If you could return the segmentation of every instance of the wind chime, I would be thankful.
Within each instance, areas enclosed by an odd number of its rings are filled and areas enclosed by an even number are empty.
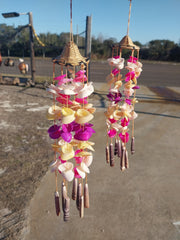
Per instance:
[[[72,0],[70,2],[70,41],[65,46],[60,56],[56,57],[53,61],[53,82],[47,90],[53,97],[53,105],[48,109],[47,118],[53,122],[52,126],[48,129],[49,137],[53,139],[52,148],[54,152],[54,160],[51,166],[52,170],[55,174],[55,202],[56,214],[60,216],[60,196],[58,188],[58,176],[59,172],[63,178],[61,186],[62,209],[64,214],[64,221],[68,221],[70,216],[70,197],[68,183],[73,180],[71,198],[76,201],[76,203],[81,219],[84,215],[84,207],[89,209],[89,192],[88,188],[87,175],[90,172],[89,167],[93,160],[93,147],[94,143],[89,140],[94,132],[93,126],[90,122],[93,118],[93,114],[96,110],[91,103],[89,103],[88,98],[94,91],[93,83],[88,81],[88,68],[89,60],[85,58],[81,55],[77,46],[73,41],[72,22]],[[56,77],[55,74],[55,66],[60,67],[61,75]]]
[[[109,92],[107,96],[109,100],[109,104],[106,113],[105,111],[107,130],[106,159],[106,162],[110,164],[111,167],[115,165],[115,157],[117,156],[120,160],[120,169],[123,171],[129,167],[128,153],[127,148],[127,144],[129,140],[129,133],[130,121],[131,123],[131,131],[132,129],[131,138],[131,154],[135,153],[134,121],[137,117],[137,113],[135,111],[135,103],[138,103],[136,96],[136,90],[140,88],[137,84],[137,80],[141,73],[142,69],[142,65],[139,61],[139,52],[140,48],[134,44],[129,36],[129,28],[131,9],[131,0],[130,0],[129,11],[127,34],[120,42],[118,45],[113,46],[112,51],[112,57],[108,59],[108,62],[111,67],[111,72],[107,78],[109,86]],[[121,69],[123,69],[125,64],[125,60],[126,59],[122,58],[123,50],[131,52],[128,60],[125,67],[126,71],[125,78],[121,73]]]

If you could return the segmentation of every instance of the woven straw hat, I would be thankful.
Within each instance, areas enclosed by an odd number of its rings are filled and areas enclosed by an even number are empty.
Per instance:
[[[131,39],[127,34],[125,37],[123,37],[119,44],[120,48],[127,49],[131,49],[138,50],[141,48],[139,46],[135,45]]]
[[[53,62],[61,65],[68,65],[77,66],[81,64],[81,63],[85,63],[86,64],[88,60],[81,55],[77,46],[73,41],[69,41],[65,46],[60,56],[59,56],[54,59],[53,58]]]

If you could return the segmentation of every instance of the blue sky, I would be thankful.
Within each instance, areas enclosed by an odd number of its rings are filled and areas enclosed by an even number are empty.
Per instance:
[[[133,41],[139,41],[144,44],[151,40],[158,39],[167,39],[179,43],[180,41],[180,0],[132,0],[132,7],[129,34]],[[72,0],[73,4],[73,32],[76,33],[78,24],[78,33],[85,31],[85,24],[86,16],[92,15],[92,34],[96,37],[102,34],[104,39],[112,37],[120,41],[122,37],[126,35],[128,18],[129,4],[129,0]],[[70,0],[32,0],[28,1],[20,0],[1,0],[0,13],[0,23],[5,23],[8,25],[12,25],[16,26],[21,25],[26,25],[28,22],[28,16],[24,15],[19,17],[6,19],[2,17],[1,13],[6,12],[12,12],[14,11],[23,13],[32,11],[33,15],[33,21],[34,27],[37,33],[47,33],[47,32],[60,34],[62,32],[69,32],[70,26]]]

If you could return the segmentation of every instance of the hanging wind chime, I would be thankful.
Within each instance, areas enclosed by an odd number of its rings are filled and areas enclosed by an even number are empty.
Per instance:
[[[136,96],[136,90],[140,88],[137,84],[137,80],[141,73],[142,69],[142,65],[139,61],[139,52],[140,48],[134,44],[129,36],[129,28],[131,9],[131,0],[130,0],[129,11],[127,34],[120,42],[118,45],[113,46],[112,51],[112,57],[108,59],[108,62],[111,67],[111,72],[107,78],[109,86],[109,92],[107,96],[109,100],[109,104],[106,113],[105,111],[107,130],[106,159],[106,162],[110,164],[111,167],[115,165],[115,157],[117,156],[120,160],[120,169],[123,171],[128,168],[129,168],[129,164],[127,146],[129,139],[130,125],[132,130],[131,137],[131,154],[135,153],[134,121],[137,117],[137,113],[135,111],[135,103],[138,103]],[[123,54],[123,50],[130,51],[130,56],[126,64],[125,68],[127,72],[124,77],[121,73],[121,69],[123,69],[125,64],[125,60],[122,56]]]
[[[93,83],[88,81],[88,68],[89,60],[85,58],[81,55],[77,46],[73,41],[72,22],[72,0],[70,2],[70,41],[65,46],[60,56],[56,57],[53,61],[53,82],[47,90],[53,97],[53,105],[48,109],[47,118],[53,122],[52,126],[48,129],[49,137],[53,139],[52,148],[54,152],[54,162],[51,164],[52,170],[55,174],[55,202],[56,214],[60,216],[60,196],[58,188],[58,173],[63,177],[61,188],[62,210],[64,214],[64,221],[69,221],[70,212],[70,198],[76,201],[77,208],[81,218],[84,216],[84,207],[89,209],[89,192],[87,179],[87,175],[90,171],[89,168],[93,160],[93,147],[94,143],[89,140],[94,132],[93,126],[90,122],[93,118],[93,114],[96,110],[91,103],[89,103],[88,98],[94,91]],[[61,75],[56,77],[55,74],[55,66],[60,67]],[[72,193],[70,193],[70,189],[67,184],[73,180],[72,189]]]

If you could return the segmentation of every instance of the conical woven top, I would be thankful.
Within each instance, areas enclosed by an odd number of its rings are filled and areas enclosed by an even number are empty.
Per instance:
[[[53,58],[53,62],[57,63],[61,65],[68,65],[77,66],[81,64],[79,63],[86,63],[87,61],[88,60],[81,55],[77,46],[73,41],[69,41],[65,46],[60,56],[59,56],[54,59]]]
[[[127,34],[124,38],[123,36],[123,39],[120,41],[119,46],[120,44],[120,48],[127,49],[134,49],[138,50],[141,48],[139,46],[135,45],[131,39]]]

